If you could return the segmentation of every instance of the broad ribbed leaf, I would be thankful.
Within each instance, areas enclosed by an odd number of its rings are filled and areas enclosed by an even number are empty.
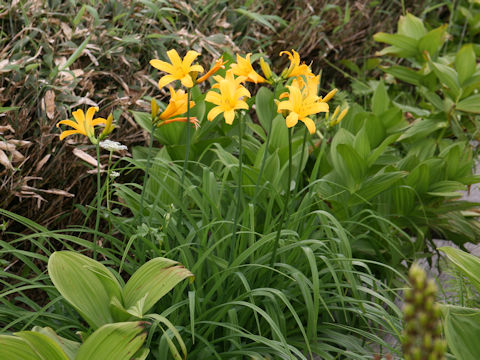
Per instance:
[[[14,336],[4,335],[0,335],[0,359],[17,360],[42,360],[33,350],[26,341],[18,337]]]
[[[68,358],[72,360],[75,359],[76,354],[81,344],[78,342],[69,340],[62,337],[56,334],[54,330],[48,327],[41,328],[43,327],[34,326],[32,331],[44,334],[59,345],[62,350],[64,351]]]
[[[24,331],[14,334],[26,341],[39,357],[40,359],[45,360],[70,360],[67,356],[57,343],[47,336],[41,333],[32,331]]]
[[[439,51],[443,44],[446,38],[446,30],[448,25],[445,24],[431,31],[420,39],[419,44],[419,50],[422,54],[426,50],[430,55],[432,57]]]
[[[450,261],[461,271],[467,276],[474,286],[480,293],[480,258],[476,256],[472,255],[461,250],[450,247],[442,247],[438,249],[445,253]]]
[[[446,339],[451,352],[454,354],[456,359],[467,360],[477,360],[480,353],[480,343],[478,340],[480,336],[480,312],[476,309],[448,306],[446,309],[446,314],[444,322],[444,327]]]
[[[66,251],[63,251],[52,254],[49,260],[48,267],[49,274],[55,286],[62,295],[82,316],[95,329],[105,324],[113,322],[113,319],[109,309],[110,300],[115,296],[120,299],[122,299],[121,288],[116,279],[107,268],[98,262],[78,253]]]
[[[122,360],[130,360],[141,347],[146,337],[146,333],[143,332],[144,328],[141,322],[125,322],[121,323],[109,324],[103,326],[98,329],[91,335],[87,339],[80,349],[75,360],[103,360],[107,359]]]
[[[126,309],[140,305],[144,314],[163,296],[181,281],[189,277],[194,277],[191,272],[175,261],[158,257],[141,266],[132,276],[123,289],[124,303]],[[142,304],[139,303],[141,300]]]
[[[363,182],[361,187],[355,194],[349,202],[350,206],[356,205],[370,200],[375,196],[388,189],[400,179],[406,176],[406,172],[400,171],[395,171],[397,172],[392,172],[377,174]]]
[[[431,62],[433,69],[435,74],[443,85],[444,85],[451,91],[454,98],[458,97],[460,93],[460,85],[457,72],[452,68],[446,65],[438,63]]]
[[[342,158],[344,162],[347,171],[350,175],[348,183],[350,190],[354,190],[362,181],[365,174],[366,168],[366,160],[363,159],[353,147],[347,144],[339,144],[336,149]]]
[[[422,77],[419,73],[407,67],[398,65],[393,65],[395,66],[387,67],[382,67],[381,69],[385,72],[401,80],[414,85],[420,85],[420,80],[421,82]]]
[[[273,93],[269,89],[265,87],[261,87],[258,91],[256,95],[256,112],[261,125],[268,131],[270,127],[270,122],[274,119],[277,114],[275,113],[275,109],[273,101]]]
[[[456,109],[462,111],[471,113],[480,114],[480,94],[476,94],[466,98],[461,101],[456,105]]]
[[[380,115],[387,110],[388,110],[390,104],[390,100],[383,81],[380,81],[377,86],[372,98],[372,109],[374,113],[378,116]]]
[[[427,32],[423,23],[421,19],[409,13],[408,12],[405,16],[401,16],[398,22],[398,34],[408,36],[415,39],[419,39],[423,37]]]
[[[463,45],[456,55],[455,60],[455,66],[458,76],[459,81],[462,85],[475,73],[476,65],[476,55],[472,44]]]

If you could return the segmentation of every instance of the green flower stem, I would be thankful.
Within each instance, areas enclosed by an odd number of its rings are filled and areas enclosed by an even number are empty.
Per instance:
[[[188,165],[190,149],[191,138],[190,127],[190,108],[191,90],[189,87],[187,90],[187,111],[186,134],[186,138],[187,136],[186,143],[185,158],[184,160],[181,178],[180,185],[180,200],[183,205],[184,187],[185,177]],[[180,228],[182,224],[183,220],[184,210],[180,211],[180,216],[178,226]]]
[[[150,138],[149,145],[147,156],[147,162],[145,172],[144,182],[142,188],[140,200],[139,213],[137,226],[141,226],[143,222],[143,213],[145,193],[145,188],[147,185],[148,178],[151,165],[151,156],[153,145],[154,139],[155,123],[156,117],[152,119]],[[138,251],[142,264],[145,260],[144,251],[144,242],[139,240],[138,245]]]
[[[299,167],[297,175],[295,182],[295,191],[294,200],[296,197],[298,192],[299,186],[298,186],[300,179],[302,171],[302,167],[304,159],[304,153],[306,145],[308,131],[307,127],[305,127],[301,151]],[[307,154],[307,158],[308,160],[308,156]]]
[[[269,127],[265,144],[265,149],[261,165],[258,176],[256,181],[254,195],[252,201],[253,206],[255,206],[257,198],[259,191],[258,191],[261,179],[262,179],[268,153],[269,144],[271,136],[273,124],[273,121],[275,117],[275,115],[274,115],[269,124]],[[272,97],[273,109],[273,113],[275,114],[275,103]]]
[[[110,211],[110,181],[111,167],[111,163],[113,151],[110,151],[108,162],[107,174],[106,183],[106,196],[107,210]]]
[[[285,218],[288,208],[289,200],[290,196],[290,192],[292,172],[292,128],[289,128],[288,131],[289,152],[288,175],[287,187],[285,197],[284,206],[280,221],[275,240],[273,250],[270,266],[271,264],[272,268],[275,262],[278,246],[279,241],[282,228],[285,224]]]
[[[97,168],[97,209],[95,227],[93,247],[93,259],[96,260],[97,250],[97,240],[100,220],[101,202],[102,193],[101,192],[101,185],[100,162],[100,148],[98,142],[94,145],[96,145]]]
[[[236,235],[237,229],[238,219],[240,215],[241,202],[242,192],[242,168],[243,146],[242,142],[243,132],[242,122],[244,117],[240,116],[238,121],[239,127],[239,161],[238,184],[236,206],[235,215],[233,224],[231,241],[230,258],[229,263],[231,264],[234,258],[234,255],[236,251]]]
[[[145,171],[145,175],[144,182],[141,193],[140,204],[139,208],[138,225],[141,225],[143,221],[143,209],[144,205],[145,189],[147,182],[151,165],[151,156],[153,145],[154,140],[155,122],[153,118],[152,120],[150,138],[148,151],[147,156],[147,162]]]

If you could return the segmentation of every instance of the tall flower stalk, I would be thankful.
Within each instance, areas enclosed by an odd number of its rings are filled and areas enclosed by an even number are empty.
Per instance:
[[[289,153],[287,190],[285,196],[284,206],[273,246],[271,261],[271,267],[275,264],[277,252],[281,231],[286,225],[285,219],[288,208],[290,197],[292,178],[292,128],[300,121],[304,123],[309,133],[314,134],[316,130],[315,122],[309,117],[321,112],[329,112],[329,107],[327,102],[335,94],[336,90],[332,90],[323,100],[318,94],[318,88],[320,76],[316,76],[309,72],[309,68],[305,64],[300,65],[300,58],[296,52],[292,50],[292,54],[285,52],[289,57],[291,61],[290,67],[281,74],[282,78],[296,76],[290,85],[287,86],[288,91],[280,95],[280,99],[286,99],[277,103],[277,111],[285,116],[286,125],[289,129],[288,133]],[[303,156],[307,135],[305,131],[301,156],[301,162],[303,162]]]
[[[183,204],[184,197],[184,188],[185,178],[189,160],[190,150],[191,139],[190,128],[190,88],[187,88],[187,112],[186,135],[186,140],[185,159],[184,159],[182,171],[180,183],[180,199]],[[181,227],[183,220],[184,211],[180,211],[180,217],[178,226]]]
[[[238,110],[248,110],[248,105],[243,99],[251,96],[249,91],[241,84],[247,79],[243,76],[234,77],[234,71],[230,69],[226,73],[225,77],[217,76],[213,78],[218,82],[212,86],[214,89],[218,89],[219,92],[212,90],[207,93],[206,97],[206,101],[210,102],[217,105],[208,112],[207,119],[212,122],[218,115],[223,114],[226,123],[232,125],[235,118],[235,112]],[[236,230],[240,213],[240,208],[242,193],[242,166],[243,146],[242,142],[243,134],[243,116],[239,117],[239,166],[237,198],[235,214],[233,222],[231,250],[230,257],[230,264],[233,260],[236,246]]]
[[[96,259],[97,251],[97,239],[99,227],[100,220],[101,204],[102,195],[101,190],[101,177],[100,170],[101,172],[100,159],[100,148],[98,142],[95,144],[96,148],[97,170],[97,208],[95,226],[94,238],[93,249],[93,259],[95,260]]]
[[[98,107],[90,107],[85,114],[80,108],[72,113],[74,120],[69,119],[63,120],[57,123],[57,127],[64,125],[70,126],[74,130],[65,130],[60,135],[60,140],[63,140],[65,137],[76,134],[80,134],[88,137],[91,143],[96,146],[97,170],[97,207],[93,245],[93,258],[96,259],[97,249],[97,242],[99,225],[100,221],[101,203],[102,193],[101,195],[100,153],[99,142],[108,136],[114,130],[113,120],[113,116],[111,113],[107,119],[101,118],[97,118],[93,119],[95,112],[99,111]],[[97,136],[95,133],[95,127],[102,124],[105,126],[103,131]]]
[[[281,232],[284,226],[286,214],[288,210],[289,203],[291,190],[292,168],[292,128],[288,128],[288,143],[289,151],[288,170],[287,185],[285,197],[284,202],[284,206],[277,231],[273,247],[273,250],[270,265],[273,267],[276,260],[277,250]]]
[[[239,148],[239,153],[238,157],[239,163],[238,174],[237,189],[237,193],[236,206],[233,224],[232,230],[230,258],[229,263],[231,264],[234,258],[236,251],[236,238],[238,221],[240,214],[242,195],[242,176],[243,154],[243,146],[242,142],[243,134],[243,128],[242,124],[243,120],[243,116],[241,115],[238,121],[239,137],[239,142],[238,140]]]
[[[143,219],[143,213],[145,193],[144,189],[145,189],[148,180],[151,163],[151,155],[153,146],[156,117],[153,114],[154,110],[152,105],[152,121],[150,133],[149,145],[147,155],[147,161],[145,170],[144,185],[142,188],[140,199],[139,210],[138,222],[138,226],[141,226]],[[154,101],[156,100],[151,100]]]
[[[190,122],[192,122],[190,115],[190,110],[193,105],[190,100],[191,96],[191,89],[197,82],[196,78],[198,74],[204,71],[203,66],[194,63],[195,59],[201,54],[192,50],[188,51],[182,60],[176,50],[173,49],[166,52],[171,63],[156,59],[152,59],[150,63],[152,66],[166,73],[159,81],[158,86],[161,88],[174,81],[179,80],[184,87],[187,88],[186,101],[185,103],[186,107],[186,143],[185,158],[183,166],[180,184],[180,197],[183,201],[184,191],[184,187],[185,177],[188,165],[190,151],[191,135]],[[204,81],[216,71],[225,64],[221,58],[210,71],[203,77],[199,80]],[[183,210],[180,214],[179,225],[183,222]],[[159,126],[168,123],[168,120],[164,120]],[[169,116],[179,115],[178,113],[174,114],[167,113]],[[181,121],[178,119],[172,119],[172,121]],[[167,108],[164,113],[172,109]],[[193,124],[197,125],[196,118]]]

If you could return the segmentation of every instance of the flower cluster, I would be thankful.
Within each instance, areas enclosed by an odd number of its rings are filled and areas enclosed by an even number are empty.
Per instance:
[[[157,82],[160,89],[168,85],[170,99],[162,112],[155,98],[151,102],[151,120],[153,126],[161,126],[175,122],[190,122],[197,128],[201,122],[195,117],[190,115],[190,110],[196,105],[194,101],[190,99],[191,94],[190,89],[196,85],[204,82],[212,76],[214,80],[213,88],[207,92],[205,100],[215,105],[206,116],[210,122],[222,114],[227,124],[233,124],[236,112],[240,110],[248,110],[249,106],[245,100],[252,96],[244,83],[249,82],[257,84],[264,83],[283,87],[285,90],[276,101],[277,105],[277,111],[285,116],[286,126],[290,128],[296,125],[300,121],[304,123],[310,134],[316,133],[315,119],[311,117],[321,113],[327,113],[327,121],[329,109],[328,101],[334,96],[337,90],[333,90],[324,97],[318,95],[320,76],[313,73],[310,66],[301,61],[300,55],[294,50],[280,52],[280,56],[287,55],[291,63],[278,76],[273,72],[264,58],[260,58],[260,66],[264,76],[256,72],[252,64],[250,52],[244,57],[236,54],[236,63],[230,64],[223,76],[214,74],[221,69],[225,68],[226,62],[221,58],[217,60],[209,71],[199,77],[204,72],[204,68],[196,62],[200,54],[194,50],[187,51],[183,60],[176,50],[172,49],[166,52],[169,62],[153,58],[150,62],[153,67],[164,73]],[[74,129],[63,131],[60,136],[61,140],[70,135],[77,134],[86,135],[94,145],[104,139],[113,129],[113,116],[109,115],[107,119],[93,117],[98,108],[90,107],[86,114],[80,109],[73,112],[73,120],[62,120],[57,125],[69,125]],[[341,110],[337,106],[327,125],[333,126],[339,123],[347,113],[348,108]],[[97,136],[94,129],[98,125],[105,125],[104,130]],[[186,90],[180,88],[176,90],[172,83],[178,81]]]
[[[439,304],[435,303],[435,295],[437,291],[437,287],[432,280],[428,280],[424,270],[414,263],[410,269],[409,274],[409,278],[412,288],[405,290],[405,305],[403,310],[405,323],[402,340],[402,346],[405,360],[424,359],[441,360],[445,359],[446,344],[442,337],[441,312]]]

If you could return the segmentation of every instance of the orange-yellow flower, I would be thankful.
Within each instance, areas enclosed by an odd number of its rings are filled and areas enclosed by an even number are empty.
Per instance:
[[[58,122],[56,126],[59,127],[63,124],[69,126],[73,128],[73,130],[67,130],[63,131],[60,135],[60,140],[62,140],[66,137],[75,134],[81,134],[88,137],[95,145],[98,141],[95,137],[95,131],[94,127],[98,125],[103,124],[107,125],[107,120],[103,118],[99,118],[93,119],[94,114],[99,110],[98,107],[90,107],[85,114],[80,108],[72,113],[74,120],[67,119],[62,121]],[[113,130],[110,120],[108,127]],[[113,117],[110,119],[113,120]]]
[[[199,84],[203,82],[213,75],[214,74],[221,68],[224,68],[224,65],[227,63],[222,59],[224,58],[220,58],[220,59],[216,61],[215,65],[204,75],[198,79],[197,79],[196,83]]]
[[[182,90],[175,91],[172,87],[169,87],[171,97],[167,106],[163,112],[159,116],[159,120],[167,120],[179,115],[186,113],[188,109],[188,95]],[[194,101],[190,101],[190,109],[194,107],[195,103]]]
[[[237,54],[237,63],[232,64],[231,67],[234,75],[241,76],[245,77],[245,80],[256,83],[262,83],[267,81],[253,69],[250,59],[251,53],[248,53],[245,58],[243,58]]]
[[[206,96],[205,100],[214,104],[217,106],[210,110],[207,116],[207,118],[210,122],[220,114],[223,113],[226,123],[230,125],[232,124],[235,116],[235,111],[241,109],[248,110],[248,104],[242,99],[245,97],[251,97],[250,93],[241,83],[246,80],[244,76],[240,76],[235,79],[233,70],[229,69],[226,73],[225,78],[218,76],[214,77],[217,82],[213,87],[219,89],[220,93],[213,91],[209,91]]]
[[[176,91],[171,87],[169,87],[170,94],[171,96],[168,104],[164,111],[158,116],[156,125],[159,126],[174,122],[186,122],[188,118],[184,117],[175,117],[183,114],[188,111],[188,94],[186,94],[184,90],[180,90]],[[198,120],[194,117],[190,117],[190,122],[194,124],[196,128],[199,124]],[[196,102],[190,100],[190,109],[194,107]],[[155,101],[155,105],[153,105],[152,109],[158,106]],[[152,110],[153,113],[158,113],[158,110]]]
[[[289,92],[287,100],[278,103],[277,108],[279,113],[285,112],[288,113],[286,120],[286,124],[288,128],[295,126],[299,120],[305,124],[310,134],[314,133],[316,129],[314,121],[308,116],[323,112],[329,112],[329,107],[326,102],[322,102],[320,97],[317,94],[317,77],[314,77],[309,80],[302,89],[296,85],[291,85],[287,86]]]
[[[315,76],[312,72],[310,74],[303,76],[295,77],[292,81],[291,86],[294,86],[298,88],[302,91],[305,89],[310,93],[313,94],[318,92],[318,88],[320,81],[320,75]],[[289,97],[289,92],[283,92],[279,97],[280,99]],[[329,96],[332,92],[326,95]],[[327,102],[329,99],[325,101],[322,102]]]
[[[150,61],[151,65],[156,68],[169,74],[164,76],[159,81],[158,86],[161,88],[176,80],[180,80],[185,87],[190,88],[194,86],[194,82],[190,73],[200,73],[204,71],[203,66],[196,64],[192,65],[193,61],[200,55],[197,51],[189,50],[183,60],[180,57],[175,49],[167,51],[167,55],[170,59],[171,63],[156,59]]]
[[[286,53],[291,62],[289,67],[282,72],[281,76],[284,78],[301,76],[303,75],[308,76],[312,73],[309,67],[304,63],[300,64],[300,56],[296,51],[292,49],[292,53],[285,51],[280,52],[280,56]]]

